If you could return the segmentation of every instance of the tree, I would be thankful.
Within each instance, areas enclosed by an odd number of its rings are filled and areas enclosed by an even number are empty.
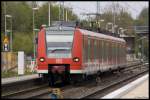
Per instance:
[[[137,19],[135,21],[135,25],[140,26],[146,26],[144,25],[148,26],[149,24],[149,9],[145,7],[146,8],[143,8]]]
[[[37,27],[39,27],[43,24],[49,25],[48,24],[48,3],[44,3],[39,9],[37,13]],[[59,19],[59,5],[51,3],[51,21],[58,21]],[[68,8],[66,7],[64,8],[66,12],[67,9],[68,14],[68,18],[70,21],[73,20],[77,20],[78,19],[77,15],[76,15]]]
[[[104,24],[105,23],[106,26],[106,23],[111,22],[113,23],[114,21],[114,15],[115,17],[115,24],[118,25],[118,26],[123,28],[126,29],[130,28],[130,26],[133,26],[133,19],[131,15],[128,11],[128,10],[124,8],[120,5],[117,3],[116,4],[112,4],[108,6],[105,6],[107,7],[103,9],[103,13],[104,12],[101,16],[102,17],[100,18],[105,20]],[[134,34],[133,33],[131,30],[128,30],[128,33]],[[115,6],[115,10],[114,8]]]
[[[5,28],[5,22],[4,24],[5,19],[4,4],[6,3],[6,14],[8,14],[12,16],[12,20],[13,38],[13,51],[16,51],[21,50],[25,51],[25,53],[29,54],[33,53],[33,31],[32,27],[33,25],[33,16],[33,12],[32,7],[33,9],[33,3],[35,8],[38,4],[38,3],[29,2],[25,1],[19,2],[17,1],[13,2],[9,1],[9,2],[2,2],[1,5],[2,6],[1,9],[2,12],[1,17],[1,40],[2,40],[3,40],[4,32]],[[35,28],[37,28],[39,29],[42,24],[44,24],[48,25],[48,3],[45,3],[39,7],[39,10],[37,11],[35,11]],[[51,20],[58,20],[59,6],[57,5],[53,2],[51,8]],[[71,20],[76,20],[77,18],[77,17],[72,11],[67,8],[64,9],[68,10],[68,18]],[[7,28],[11,27],[10,26],[8,19],[7,22]],[[1,50],[2,48],[2,46],[1,46]],[[2,45],[2,42],[2,41],[1,42]]]

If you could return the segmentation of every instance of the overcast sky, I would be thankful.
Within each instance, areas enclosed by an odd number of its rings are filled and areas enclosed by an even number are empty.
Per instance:
[[[70,1],[65,1],[65,6],[72,8],[73,8],[73,12],[78,15],[81,19],[86,17],[80,14],[83,13],[95,13],[96,11],[96,3],[98,2],[94,1],[87,1],[89,2],[85,1],[87,2],[83,1],[72,1],[68,2]],[[124,2],[119,1],[118,3],[123,7],[127,9],[128,9],[129,13],[131,13],[131,14],[134,19],[138,16],[142,9],[142,8],[147,7],[149,7],[148,1],[126,1],[128,2],[122,1]],[[108,6],[113,2],[111,1],[100,1],[100,6],[101,12],[103,12],[102,8],[103,9],[107,6]],[[114,3],[116,3],[115,1]]]

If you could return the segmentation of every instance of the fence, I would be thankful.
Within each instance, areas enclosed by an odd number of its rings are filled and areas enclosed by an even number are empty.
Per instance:
[[[18,52],[1,52],[1,70],[4,71],[14,70],[17,71],[18,67]],[[30,60],[32,60],[32,58],[31,57],[27,57],[25,54],[24,59],[24,65],[25,69],[31,69],[29,70],[34,71],[34,67],[32,63],[34,62]]]

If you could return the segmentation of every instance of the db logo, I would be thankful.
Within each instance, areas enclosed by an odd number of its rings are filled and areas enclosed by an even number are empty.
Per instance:
[[[62,59],[56,59],[56,63],[62,63]]]

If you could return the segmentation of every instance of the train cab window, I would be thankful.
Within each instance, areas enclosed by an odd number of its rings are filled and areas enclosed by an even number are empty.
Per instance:
[[[56,30],[52,31],[51,30],[47,30],[46,33],[46,38],[47,56],[50,58],[71,58],[71,53],[73,38],[74,31],[61,31],[57,30],[56,32]]]

